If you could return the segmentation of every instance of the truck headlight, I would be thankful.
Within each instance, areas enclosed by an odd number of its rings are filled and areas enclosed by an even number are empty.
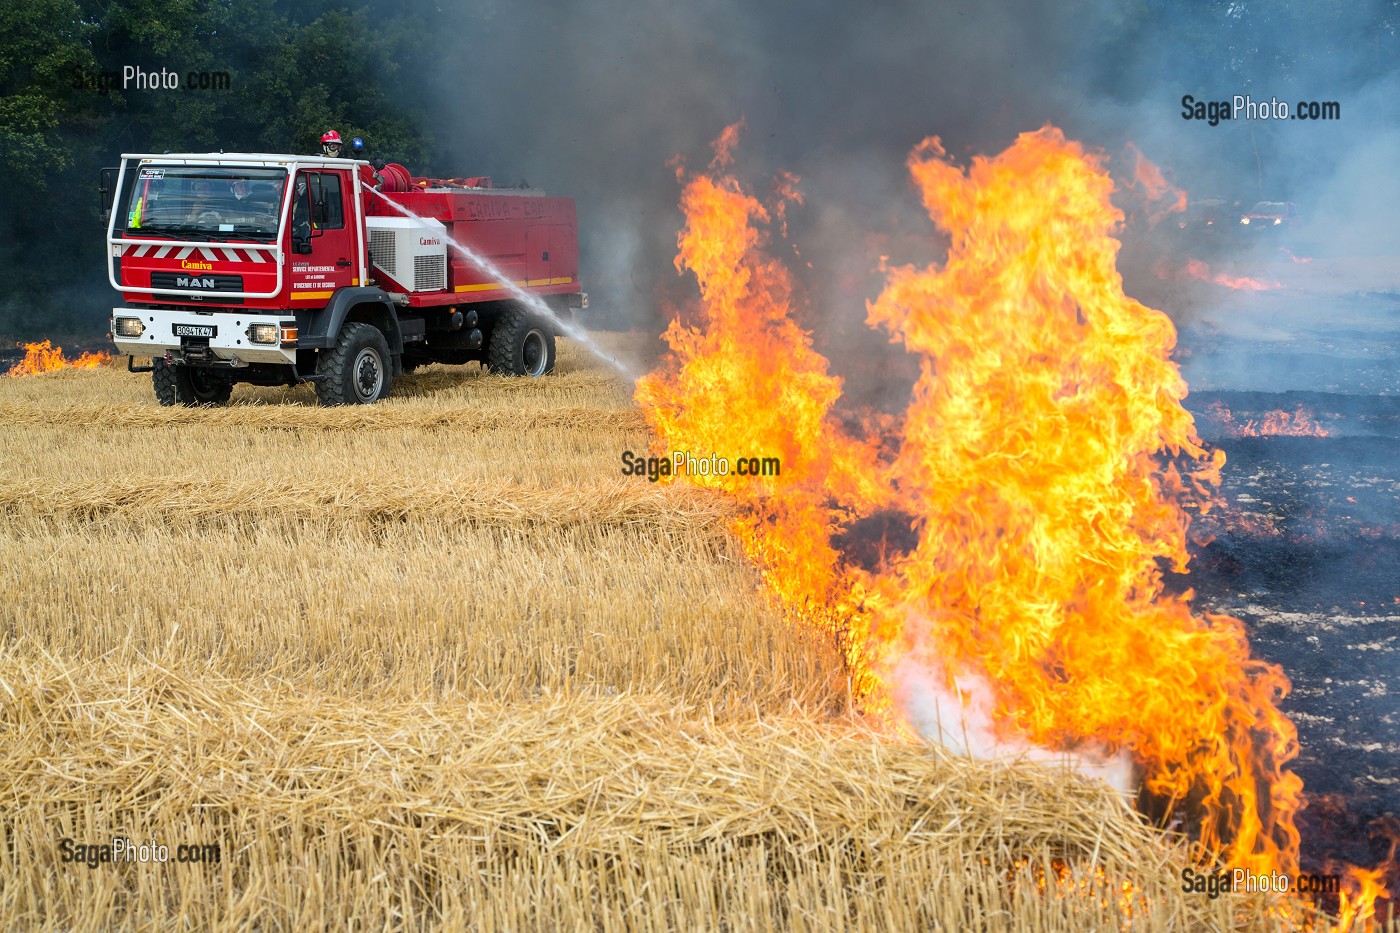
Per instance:
[[[127,337],[140,337],[144,332],[145,326],[141,319],[136,317],[116,317],[114,324],[114,331],[118,336]]]
[[[279,329],[276,323],[251,323],[248,328],[246,334],[250,342],[257,344],[277,344],[279,336]]]

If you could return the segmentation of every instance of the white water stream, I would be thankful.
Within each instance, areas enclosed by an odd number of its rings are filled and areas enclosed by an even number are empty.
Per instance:
[[[562,334],[580,343],[601,360],[608,363],[629,380],[635,382],[639,377],[615,357],[605,352],[591,336],[573,323],[562,319],[540,297],[525,290],[510,279],[491,261],[474,250],[444,232],[447,241],[487,275],[535,312],[551,320]],[[367,186],[365,190],[369,190],[404,216],[421,221],[427,220],[399,204],[380,192]]]

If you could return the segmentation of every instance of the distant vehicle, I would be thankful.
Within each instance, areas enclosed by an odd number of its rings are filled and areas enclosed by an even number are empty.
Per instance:
[[[1217,198],[1208,198],[1189,201],[1186,211],[1178,219],[1178,229],[1208,232],[1220,231],[1227,228],[1231,219],[1235,217],[1235,206],[1225,199]]]
[[[1240,217],[1239,224],[1252,229],[1292,229],[1298,226],[1300,219],[1295,205],[1291,202],[1262,201],[1255,204],[1250,210]]]

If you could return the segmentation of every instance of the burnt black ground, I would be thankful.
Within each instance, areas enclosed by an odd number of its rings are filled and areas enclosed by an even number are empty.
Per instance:
[[[1282,707],[1298,727],[1301,751],[1294,765],[1314,806],[1301,820],[1307,856],[1310,836],[1365,847],[1363,828],[1379,818],[1400,816],[1400,301],[1392,294],[1371,292],[1327,300],[1336,315],[1319,315],[1308,295],[1271,295],[1237,300],[1232,328],[1200,323],[1182,327],[1183,359],[1193,392],[1187,401],[1206,440],[1227,453],[1221,491],[1227,511],[1196,523],[1215,539],[1194,545],[1191,573],[1171,581],[1174,588],[1194,587],[1197,609],[1229,613],[1245,622],[1255,654],[1284,668],[1294,686]],[[1328,437],[1235,437],[1210,414],[1213,402],[1229,407],[1236,423],[1303,406],[1328,431]]]

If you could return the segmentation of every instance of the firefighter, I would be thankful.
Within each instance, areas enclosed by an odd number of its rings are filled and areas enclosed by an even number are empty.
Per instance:
[[[217,221],[217,212],[213,209],[214,191],[213,183],[209,180],[204,178],[197,178],[192,185],[193,200],[186,216],[185,222],[192,224],[201,222],[201,219]]]
[[[328,157],[337,158],[341,157],[342,141],[338,132],[332,129],[323,134],[321,138],[321,155]]]
[[[276,183],[265,181],[250,182],[247,178],[239,178],[232,183],[231,190],[236,201],[236,207],[240,213],[256,215],[262,220],[265,216],[276,217]]]

